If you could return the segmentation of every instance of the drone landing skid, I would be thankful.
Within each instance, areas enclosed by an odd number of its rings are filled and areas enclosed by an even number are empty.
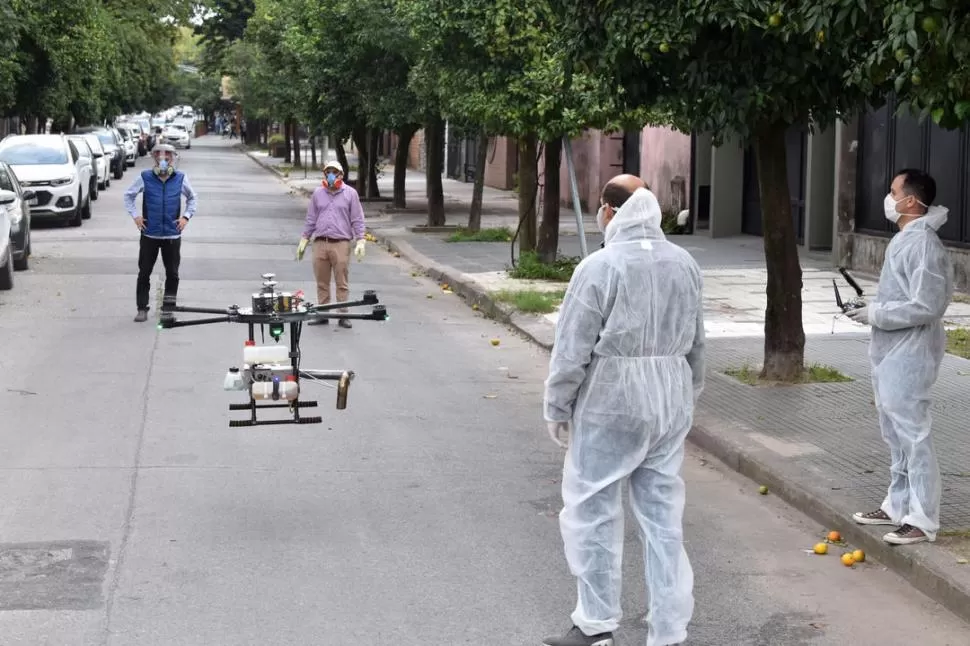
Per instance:
[[[245,345],[243,369],[231,368],[227,374],[224,386],[225,390],[248,391],[249,403],[229,404],[229,411],[250,411],[250,419],[229,420],[229,427],[322,423],[322,416],[301,416],[301,409],[318,407],[317,401],[300,399],[301,379],[338,382],[336,409],[346,409],[349,386],[355,375],[353,371],[301,369],[300,339],[304,322],[319,319],[350,319],[384,321],[389,317],[374,291],[365,291],[360,301],[315,305],[304,301],[301,292],[294,294],[275,291],[274,274],[263,274],[263,289],[252,296],[252,308],[244,308],[234,305],[224,309],[179,306],[169,299],[163,301],[158,328],[163,329],[217,323],[242,323],[248,325],[248,339]],[[281,419],[258,419],[260,409],[289,409],[292,415]],[[190,313],[216,315],[208,318],[181,321],[176,319],[175,313]],[[370,314],[354,314],[336,311],[366,305],[373,306]],[[266,343],[266,327],[275,345],[256,346],[255,334],[258,325],[262,341]],[[290,331],[288,347],[279,343],[288,325]]]

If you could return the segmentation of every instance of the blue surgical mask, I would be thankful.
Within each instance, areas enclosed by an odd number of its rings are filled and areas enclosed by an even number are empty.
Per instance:
[[[164,171],[168,169],[169,164],[167,159],[161,159],[159,162],[159,166],[160,170]]]
[[[335,182],[337,177],[336,174],[331,172],[326,175],[328,184],[333,185]]]

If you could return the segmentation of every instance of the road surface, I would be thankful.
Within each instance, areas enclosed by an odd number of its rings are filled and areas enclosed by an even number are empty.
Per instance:
[[[133,324],[137,235],[120,204],[132,172],[104,193],[84,227],[35,230],[32,270],[18,274],[16,290],[0,296],[0,645],[290,645],[353,643],[365,645],[485,644],[532,645],[567,626],[575,588],[563,560],[557,518],[562,453],[545,436],[540,404],[547,359],[542,352],[481,317],[375,245],[351,273],[353,295],[375,288],[391,314],[387,323],[357,321],[353,329],[307,328],[303,343],[305,366],[357,370],[346,411],[334,411],[335,390],[314,386],[326,423],[299,427],[228,428],[227,405],[239,398],[221,390],[225,370],[240,363],[246,327],[226,324],[160,331],[151,323]],[[689,644],[771,646],[909,643],[965,645],[968,627],[874,562],[846,569],[836,555],[806,555],[825,530],[693,449],[685,466],[689,497],[685,529],[696,574],[697,610]],[[216,307],[246,302],[265,272],[274,272],[285,287],[313,292],[311,264],[292,259],[306,204],[279,181],[223,141],[199,139],[180,163],[200,194],[200,210],[185,234],[180,302]],[[640,549],[630,520],[621,644],[643,644],[645,636]]]

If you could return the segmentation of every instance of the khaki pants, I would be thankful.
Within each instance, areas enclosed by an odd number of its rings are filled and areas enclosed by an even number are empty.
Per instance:
[[[349,298],[349,269],[351,249],[351,241],[330,241],[326,239],[320,238],[313,241],[313,266],[317,289],[317,304],[330,304],[330,285],[332,275],[336,286],[336,302],[346,302]],[[343,313],[348,309],[341,309]]]

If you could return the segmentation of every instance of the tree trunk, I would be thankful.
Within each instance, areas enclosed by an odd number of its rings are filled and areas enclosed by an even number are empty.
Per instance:
[[[311,161],[311,168],[316,170],[317,166],[317,156],[316,139],[316,135],[312,135],[309,141],[310,145]]]
[[[398,134],[398,140],[397,149],[395,153],[394,172],[394,184],[392,205],[396,208],[406,209],[406,184],[407,166],[409,155],[409,147],[417,128],[413,126],[409,125],[401,129]]]
[[[294,119],[291,128],[292,128],[293,144],[293,153],[294,157],[293,164],[295,168],[301,168],[302,166],[300,137],[300,122]]]
[[[354,145],[358,159],[358,168],[354,185],[361,199],[366,198],[367,185],[369,179],[367,151],[366,139],[367,137],[365,128],[361,126],[356,126],[352,132],[352,141]]]
[[[337,159],[343,167],[345,169],[349,169],[349,163],[343,144],[338,137],[333,137],[335,143],[334,147]],[[349,170],[345,174],[345,179],[349,181]]]
[[[425,136],[425,143],[427,148],[426,161],[426,178],[428,209],[428,226],[442,226],[446,223],[442,178],[442,169],[444,154],[444,125],[440,115],[435,115],[426,123]]]
[[[519,160],[518,187],[519,221],[521,225],[519,231],[519,254],[535,251],[537,242],[537,213],[536,206],[538,178],[537,173],[537,137],[531,134],[520,139],[518,143]]]
[[[786,124],[773,124],[759,129],[755,144],[757,170],[759,177],[765,254],[767,274],[765,326],[764,365],[761,376],[769,380],[791,382],[801,377],[804,367],[804,353],[805,339],[802,317],[802,273],[799,261],[787,175],[786,158]]]
[[[285,142],[284,147],[284,162],[288,164],[292,162],[292,149],[291,145],[292,137],[292,120],[287,117],[284,121],[284,138]]]
[[[367,132],[368,149],[368,170],[367,197],[372,199],[380,197],[376,167],[378,162],[379,154],[378,150],[380,135],[381,131],[370,127]]]
[[[544,150],[544,168],[543,215],[538,236],[538,255],[541,262],[550,264],[555,262],[558,250],[560,219],[560,172],[562,153],[562,138],[556,138],[545,143]]]
[[[469,215],[468,229],[472,232],[480,232],[481,224],[484,186],[485,168],[487,164],[487,159],[489,139],[487,132],[483,129],[480,133],[477,141],[475,167],[475,177],[471,205]]]

